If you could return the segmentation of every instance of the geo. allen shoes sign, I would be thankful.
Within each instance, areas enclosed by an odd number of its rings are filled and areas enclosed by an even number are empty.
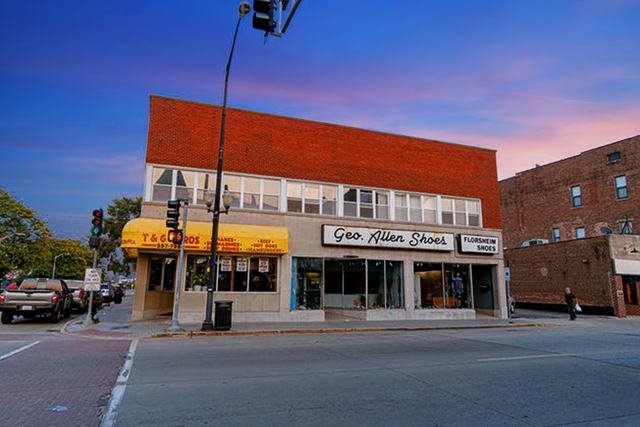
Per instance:
[[[450,233],[439,233],[371,228],[323,225],[323,245],[355,246],[395,248],[425,250],[454,251],[454,235]]]

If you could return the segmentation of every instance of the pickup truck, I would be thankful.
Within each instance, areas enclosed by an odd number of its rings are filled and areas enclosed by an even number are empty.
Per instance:
[[[72,305],[72,309],[76,309],[80,313],[84,313],[87,311],[87,307],[84,301],[84,281],[78,280],[64,280],[67,286],[72,293],[73,298]]]
[[[73,298],[72,293],[68,288],[66,283],[62,280],[54,279],[40,279],[30,278],[25,280],[20,284],[19,289],[10,290],[6,288],[0,296],[1,323],[6,324],[10,324],[16,315],[21,315],[26,318],[32,318],[38,315],[48,315],[51,323],[57,323],[61,316],[66,317],[70,316]]]

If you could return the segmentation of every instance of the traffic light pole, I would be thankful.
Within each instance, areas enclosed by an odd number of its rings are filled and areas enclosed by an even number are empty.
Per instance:
[[[216,287],[218,275],[217,272],[217,248],[220,212],[221,190],[222,174],[226,113],[227,91],[229,72],[237,34],[241,19],[245,16],[248,11],[242,11],[242,3],[239,9],[239,16],[236,27],[229,58],[226,68],[225,77],[220,137],[216,182],[216,187],[213,212],[213,221],[212,228],[211,249],[209,263],[209,277],[207,291],[205,318],[201,328],[202,331],[209,331],[214,329],[212,318],[214,291]]]
[[[175,292],[174,307],[171,325],[167,329],[168,332],[181,332],[182,328],[179,326],[178,319],[179,304],[180,298],[180,293],[182,285],[182,270],[184,255],[184,248],[186,236],[188,213],[188,199],[183,199],[184,203],[184,216],[182,230],[182,238],[179,257],[178,272],[178,278],[176,282]]]
[[[87,324],[93,320],[91,315],[93,303],[93,290],[90,291],[90,292],[88,309],[86,318],[86,322]],[[95,270],[97,263],[98,247],[94,248],[93,267]]]

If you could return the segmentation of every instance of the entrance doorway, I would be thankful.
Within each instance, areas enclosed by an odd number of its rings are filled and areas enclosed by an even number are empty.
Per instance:
[[[473,286],[474,306],[477,309],[494,310],[493,284],[493,273],[494,267],[485,265],[473,265],[472,268]]]

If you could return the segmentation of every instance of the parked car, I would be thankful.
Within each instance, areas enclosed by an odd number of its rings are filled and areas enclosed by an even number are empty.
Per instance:
[[[32,318],[38,315],[48,315],[50,319],[51,323],[57,323],[61,317],[69,317],[73,298],[72,293],[63,280],[54,279],[28,278],[21,283],[18,289],[5,289],[0,296],[1,323],[6,324],[10,324],[16,315],[21,315],[26,318]]]
[[[84,296],[84,281],[78,280],[65,280],[70,291],[72,291],[73,295],[72,309],[74,309],[80,313],[85,313],[87,309],[83,296]]]
[[[101,295],[102,297],[104,302],[109,303],[112,301],[113,294],[113,290],[110,284],[101,284],[100,289]]]

